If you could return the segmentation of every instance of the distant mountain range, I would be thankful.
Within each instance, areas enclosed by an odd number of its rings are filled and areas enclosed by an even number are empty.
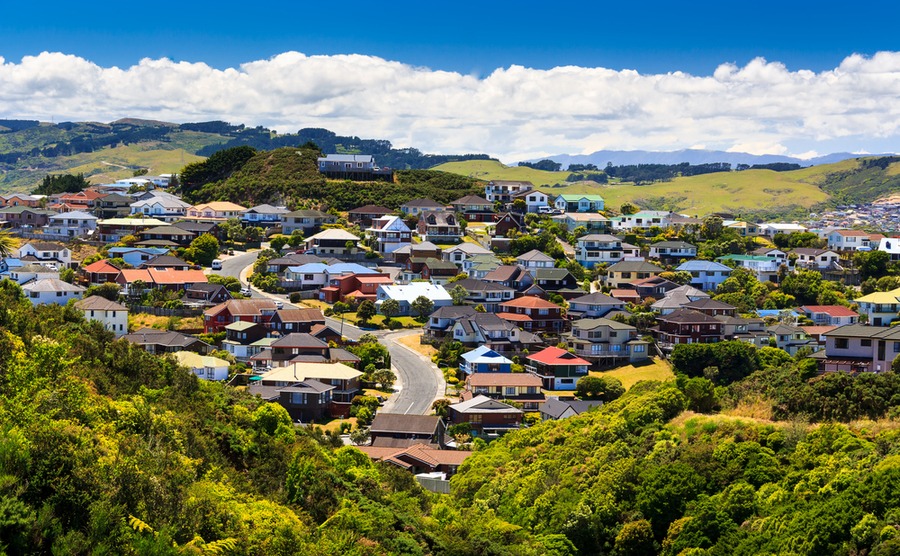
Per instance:
[[[686,162],[693,165],[723,162],[728,163],[735,167],[739,164],[753,165],[757,164],[790,163],[808,166],[833,163],[855,158],[889,156],[885,154],[864,155],[849,153],[834,153],[808,159],[777,155],[755,155],[748,153],[731,152],[710,150],[686,149],[675,151],[650,151],[636,150],[632,151],[602,150],[586,155],[575,155],[561,154],[525,161],[532,162],[548,159],[561,164],[564,170],[571,164],[593,164],[602,169],[609,163],[617,166],[643,164],[677,164]]]

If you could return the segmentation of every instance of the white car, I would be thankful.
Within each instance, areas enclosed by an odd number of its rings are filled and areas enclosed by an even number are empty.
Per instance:
[[[248,297],[252,296],[252,290],[248,287],[242,287],[240,291],[241,294]]]

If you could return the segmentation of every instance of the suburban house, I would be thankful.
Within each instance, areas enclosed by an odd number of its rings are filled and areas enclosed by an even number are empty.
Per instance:
[[[0,195],[0,207],[14,207],[18,206],[37,207],[40,205],[40,198],[38,197],[20,193],[15,193],[7,195]]]
[[[123,286],[123,293],[127,295],[134,295],[136,286],[142,289],[158,289],[172,291],[184,291],[200,283],[207,283],[207,276],[200,270],[178,270],[166,268],[146,268],[144,269],[123,269],[117,278],[116,282]]]
[[[659,276],[655,276],[650,278],[632,281],[627,287],[634,290],[640,300],[651,297],[658,300],[666,296],[668,292],[680,286],[676,283]],[[617,299],[623,299],[617,295],[614,295]]]
[[[597,400],[586,400],[564,399],[553,397],[549,397],[540,409],[541,418],[545,421],[552,419],[557,420],[579,415],[596,407],[601,407],[604,402]]]
[[[158,219],[165,222],[171,222],[185,217],[187,210],[191,205],[172,195],[166,194],[155,195],[147,199],[137,201],[130,204],[130,215],[141,215],[147,218],[151,218]]]
[[[847,372],[851,373],[868,372],[890,372],[893,360],[900,355],[900,327],[870,326],[855,324],[842,326],[824,334],[826,340],[825,349],[810,356],[817,361],[820,372]]]
[[[252,226],[267,227],[279,225],[281,221],[281,216],[289,212],[285,207],[277,207],[267,204],[263,204],[245,209],[241,212],[240,218],[242,223],[246,226]]]
[[[653,227],[658,227],[664,229],[669,228],[670,223],[672,216],[681,216],[669,211],[640,211],[636,213],[613,218],[611,222],[613,229],[624,231],[641,230]]]
[[[422,443],[438,448],[443,448],[445,444],[444,439],[446,428],[442,418],[435,416],[377,412],[369,428],[372,447],[405,447]]]
[[[493,227],[488,228],[489,233],[495,238],[507,238],[511,232],[522,233],[527,231],[527,226],[525,223],[523,215],[511,212],[501,213],[496,215]]]
[[[215,305],[226,301],[233,298],[233,297],[226,287],[221,284],[207,283],[197,283],[186,286],[182,300],[185,305],[197,307],[206,307]]]
[[[110,282],[115,282],[120,272],[119,268],[108,261],[108,259],[102,259],[90,264],[80,267],[78,272],[83,282],[92,285],[98,285]]]
[[[605,263],[609,264],[616,263],[622,260],[624,256],[624,252],[621,240],[615,236],[604,234],[588,234],[577,239],[575,250],[575,260],[584,267],[589,269],[600,263]]]
[[[262,347],[254,344],[260,340],[267,337],[268,332],[264,325],[260,323],[256,323],[244,321],[238,321],[225,326],[226,337],[222,342],[222,348],[235,357],[238,361],[247,362],[252,357],[262,351]]]
[[[417,234],[425,241],[448,243],[455,243],[460,241],[462,237],[462,231],[459,222],[454,214],[449,212],[440,212],[431,211],[421,213],[417,226]]]
[[[294,231],[299,231],[306,235],[314,234],[319,231],[324,224],[334,224],[337,220],[336,216],[316,210],[298,210],[279,215],[282,228],[282,233],[286,235],[291,235]]]
[[[543,384],[543,388],[551,390],[575,390],[578,379],[587,375],[592,363],[568,351],[557,347],[551,346],[533,354],[526,356],[525,370],[541,378]]]
[[[539,288],[548,293],[559,293],[567,299],[572,297],[579,296],[584,293],[576,279],[567,268],[546,267],[529,270],[534,278],[534,285]]]
[[[54,211],[26,206],[10,206],[0,209],[0,221],[6,222],[9,227],[26,229],[33,228],[40,228],[46,225],[49,221],[49,217],[58,214]]]
[[[289,266],[284,273],[284,278],[281,285],[287,288],[304,290],[309,289],[320,289],[328,286],[335,277],[354,274],[359,275],[383,275],[375,270],[355,263],[340,263],[328,264],[321,262],[315,262],[296,266]]]
[[[572,330],[567,339],[569,346],[574,349],[575,355],[597,364],[602,367],[607,367],[619,364],[641,362],[648,359],[648,342],[641,340],[635,327],[606,318],[583,318],[572,322]]]
[[[604,210],[604,201],[602,197],[597,195],[562,194],[555,197],[554,205],[556,208],[565,212],[595,212]]]
[[[319,171],[328,178],[333,179],[359,181],[392,181],[393,172],[390,168],[378,168],[372,155],[354,154],[328,154],[324,157],[319,157],[317,160]]]
[[[492,203],[496,202],[507,203],[511,203],[517,195],[534,189],[534,185],[530,182],[526,181],[494,180],[488,182],[485,188],[485,198]]]
[[[364,231],[374,240],[373,248],[380,253],[385,254],[392,253],[403,246],[411,244],[412,231],[399,216],[384,215],[370,221],[371,226]]]
[[[540,268],[553,268],[555,265],[555,260],[551,257],[538,250],[534,249],[516,257],[517,264],[530,270]]]
[[[800,349],[804,347],[809,347],[816,351],[818,348],[818,342],[812,339],[799,327],[780,323],[767,328],[771,340],[774,340],[776,348],[786,351],[790,356],[795,356]]]
[[[302,423],[307,423],[324,420],[333,416],[333,393],[336,387],[312,378],[307,379],[270,381],[264,385],[261,381],[253,381],[248,388],[249,393],[257,395],[269,402],[277,403],[286,409],[292,420]]]
[[[498,283],[512,288],[520,293],[534,285],[534,276],[524,268],[517,265],[501,265],[484,275],[481,279],[485,281]]]
[[[775,258],[771,257],[755,255],[738,255],[730,254],[718,258],[717,261],[730,261],[740,266],[751,270],[759,281],[767,281],[778,282],[778,268],[784,263]]]
[[[67,304],[69,300],[76,300],[81,298],[86,288],[65,282],[56,278],[47,278],[30,282],[22,286],[25,297],[34,305],[55,303],[61,305]]]
[[[610,220],[602,215],[597,213],[564,213],[566,214],[552,216],[551,220],[556,223],[562,224],[566,228],[568,232],[573,233],[578,227],[583,227],[588,234],[602,233],[607,232],[610,228]]]
[[[426,212],[444,212],[448,210],[446,205],[437,202],[431,199],[425,198],[421,198],[408,201],[400,206],[400,210],[404,215],[418,216]]]
[[[850,324],[856,324],[859,317],[858,313],[846,307],[838,305],[823,305],[821,306],[811,305],[802,306],[797,310],[815,323],[813,324],[817,326],[842,326]]]
[[[130,206],[134,199],[129,196],[115,193],[106,194],[95,200],[94,205],[93,212],[99,219],[119,218],[128,216],[131,211]]]
[[[197,234],[175,226],[167,225],[150,228],[139,232],[140,240],[137,245],[146,246],[171,247],[188,247],[193,240],[197,237]]]
[[[276,310],[275,302],[267,298],[257,299],[233,299],[204,311],[204,333],[214,333],[224,331],[225,326],[234,322],[243,321],[267,324],[272,320]]]
[[[355,208],[348,211],[348,221],[364,229],[372,225],[373,221],[377,220],[383,217],[392,215],[394,212],[393,210],[383,206],[370,204],[364,206]]]
[[[652,244],[649,249],[649,257],[656,259],[674,261],[682,259],[691,259],[697,257],[697,247],[689,243],[682,241],[663,241]]]
[[[98,295],[94,295],[75,302],[75,307],[84,313],[86,320],[95,320],[103,324],[106,329],[113,332],[118,338],[128,333],[128,308],[116,302],[107,299]]]
[[[754,223],[750,223],[742,221],[730,220],[723,220],[723,227],[726,229],[731,229],[736,231],[742,237],[751,237],[760,235],[759,226]]]
[[[289,267],[297,267],[312,263],[323,263],[327,264],[326,259],[315,255],[307,254],[289,253],[289,254],[271,259],[267,263],[266,271],[278,274],[283,274]],[[338,262],[335,258],[334,262]]]
[[[470,278],[482,279],[488,274],[502,265],[502,261],[493,254],[487,254],[483,255],[475,255],[466,259],[462,264],[462,271],[466,273]]]
[[[139,346],[149,353],[157,355],[185,350],[204,354],[208,354],[214,349],[211,345],[204,342],[194,336],[175,331],[169,331],[150,328],[143,328],[122,337],[131,343]]]
[[[828,249],[839,251],[849,251],[870,250],[878,246],[878,242],[871,242],[871,234],[860,230],[835,230],[828,234],[827,239],[827,245]]]
[[[276,309],[267,326],[278,333],[285,334],[299,332],[314,333],[314,328],[318,325],[323,326],[327,323],[322,313],[319,309],[311,308],[286,308],[284,309]]]
[[[608,268],[604,281],[611,288],[619,288],[635,280],[650,278],[658,275],[664,271],[661,267],[651,263],[643,261],[621,261],[614,264]]]
[[[450,450],[436,449],[427,444],[416,444],[411,446],[398,448],[367,446],[356,447],[374,461],[381,461],[395,466],[414,474],[423,487],[436,492],[449,493],[449,484],[447,480],[456,474],[459,467],[473,452],[466,450]],[[435,481],[441,486],[432,486]]]
[[[475,313],[471,315],[460,317],[455,323],[451,324],[451,335],[453,339],[468,347],[476,347],[483,346],[503,355],[508,356],[532,351],[537,347],[543,345],[543,341],[536,335],[519,329],[516,325],[491,313]]]
[[[417,244],[413,243],[401,247],[397,249],[392,253],[394,262],[399,265],[403,265],[411,258],[442,258],[442,248],[429,241],[423,241]]]
[[[483,345],[461,355],[460,371],[466,374],[481,373],[510,373],[511,369],[512,361],[508,359],[499,353]]]
[[[170,250],[166,248],[150,247],[111,247],[108,251],[109,258],[120,258],[129,265],[136,267],[159,256],[168,254]]]
[[[700,290],[707,291],[715,291],[731,274],[732,268],[714,261],[692,260],[681,264],[674,270],[687,272],[691,274],[691,280],[690,285]]]
[[[130,235],[137,237],[141,231],[150,228],[160,226],[164,226],[168,223],[156,218],[111,218],[97,221],[97,233],[100,240],[109,243],[119,242],[123,238]]]
[[[243,215],[247,208],[232,202],[224,201],[212,201],[189,207],[186,212],[186,218],[197,220],[226,220],[234,218],[240,219]]]
[[[515,290],[502,284],[469,278],[456,281],[452,287],[460,286],[466,290],[467,294],[465,302],[467,306],[474,307],[481,305],[487,313],[496,313],[500,303],[511,300],[515,298]]]
[[[792,223],[765,223],[759,225],[759,230],[762,235],[771,238],[778,234],[786,234],[806,232],[808,229],[803,225]]]
[[[701,343],[715,343],[723,340],[723,323],[716,318],[694,310],[681,308],[664,315],[657,316],[658,325],[655,330],[659,346],[664,349],[671,349],[678,344]]]
[[[830,250],[807,248],[796,248],[789,251],[798,257],[793,265],[798,268],[817,270],[830,268],[839,263],[840,256],[837,252]]]
[[[422,264],[420,272],[421,278],[429,281],[433,284],[446,284],[453,278],[459,274],[459,270],[456,264],[444,260],[433,258],[427,258]],[[412,262],[414,259],[410,259]]]
[[[296,361],[319,362],[333,362],[329,352],[329,344],[307,333],[300,333],[296,332],[287,334],[277,340],[270,345],[271,353],[270,363],[272,368],[284,366]]]
[[[53,215],[48,218],[48,222],[44,229],[44,233],[51,235],[62,236],[71,238],[87,236],[93,234],[96,229],[98,218],[91,214],[81,211],[70,212]]]
[[[538,411],[543,404],[546,398],[542,390],[542,382],[539,377],[530,373],[475,373],[468,376],[465,381],[466,390],[462,395],[462,399],[478,396],[485,396],[493,399],[520,404],[524,411]]]
[[[450,205],[454,211],[468,222],[493,222],[495,212],[493,202],[476,195],[468,195],[451,202]]]
[[[71,252],[65,245],[58,243],[35,241],[30,241],[19,248],[16,253],[16,258],[21,259],[23,263],[32,262],[51,263],[59,266],[59,268],[70,267],[72,262]]]
[[[33,263],[30,263],[14,267],[8,271],[8,278],[20,285],[35,281],[52,278],[57,279],[60,277],[60,272],[56,265]]]
[[[900,238],[881,238],[876,249],[880,251],[888,253],[891,261],[896,261],[900,260]]]
[[[428,321],[424,327],[424,338],[439,340],[452,333],[453,325],[461,319],[475,315],[476,313],[473,306],[455,306],[451,305],[436,309],[429,317]]]
[[[229,365],[228,361],[209,355],[203,355],[190,351],[178,351],[171,354],[180,365],[186,367],[201,379],[213,381],[224,381],[228,379],[229,369]]]
[[[591,318],[598,318],[603,317],[613,311],[625,311],[625,302],[600,292],[593,293],[584,295],[570,299],[567,315],[570,319]]]
[[[858,306],[860,314],[865,316],[868,324],[875,326],[886,326],[898,319],[898,313],[900,313],[900,288],[886,292],[875,292],[858,298],[854,301]]]
[[[550,206],[548,193],[538,190],[533,189],[520,192],[512,196],[513,202],[520,199],[525,202],[525,213],[536,213],[549,212]]]
[[[261,375],[258,381],[251,381],[250,390],[253,394],[255,386],[272,386],[281,388],[290,386],[304,381],[315,380],[333,388],[331,392],[331,399],[325,415],[331,417],[348,417],[352,399],[361,393],[360,377],[363,373],[343,363],[296,362],[286,366],[273,369]],[[291,403],[294,407],[285,406],[289,413],[293,410],[299,410],[302,405],[292,398]],[[283,403],[283,398],[279,398],[279,403]]]
[[[425,297],[432,301],[434,308],[452,305],[452,298],[443,286],[422,282],[415,282],[404,285],[382,285],[378,287],[376,306],[380,313],[383,302],[389,299],[397,301],[400,307],[399,315],[409,315],[411,311],[411,304],[419,297]]]
[[[373,302],[377,301],[377,291],[380,286],[394,284],[394,280],[386,273],[359,274],[355,273],[342,273],[344,274],[328,276],[328,285],[320,288],[319,298],[328,303],[333,303],[349,299],[356,303],[360,303],[367,300]]]
[[[525,296],[501,303],[497,315],[501,318],[510,322],[529,332],[563,332],[565,321],[562,316],[562,310],[560,306],[540,298],[531,296]]]
[[[448,248],[443,253],[443,259],[460,266],[464,265],[469,258],[479,255],[492,255],[492,251],[477,244],[465,242]]]
[[[524,415],[523,411],[512,406],[483,395],[479,395],[467,400],[448,406],[448,417],[451,425],[467,424],[471,425],[471,434],[476,437],[482,436],[489,438],[495,438],[513,430],[520,428]]]
[[[342,229],[334,228],[324,230],[306,239],[304,243],[305,247],[307,253],[323,256],[342,257],[355,255],[358,250],[358,242],[360,238],[351,233]]]
[[[727,316],[736,316],[736,307],[726,303],[710,298],[701,298],[689,302],[683,305],[683,308],[694,310],[713,317],[722,315]]]

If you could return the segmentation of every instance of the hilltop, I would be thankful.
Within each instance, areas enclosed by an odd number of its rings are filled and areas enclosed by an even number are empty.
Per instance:
[[[423,169],[452,160],[489,159],[486,154],[431,155],[412,148],[395,149],[389,141],[338,135],[326,129],[304,128],[293,134],[278,134],[263,127],[250,128],[219,121],[180,124],[168,122],[130,118],[123,118],[110,123],[82,122],[43,123],[35,120],[0,120],[0,192],[31,191],[47,174],[82,173],[93,183],[103,183],[130,176],[139,169],[154,174],[179,172],[183,167],[225,149],[242,146],[269,151],[284,147],[299,147],[312,142],[324,152],[351,154],[364,153],[373,155],[380,166],[401,169]]]
[[[700,215],[712,212],[776,211],[784,213],[799,209],[808,209],[822,203],[860,203],[871,202],[900,191],[900,156],[853,159],[783,172],[762,169],[712,173],[676,178],[670,181],[638,186],[627,182],[600,184],[591,181],[567,182],[572,173],[566,171],[552,172],[523,167],[508,167],[496,161],[467,161],[442,164],[433,169],[485,180],[497,179],[530,181],[551,194],[576,193],[594,193],[603,196],[612,208],[628,200],[646,209],[675,210]]]

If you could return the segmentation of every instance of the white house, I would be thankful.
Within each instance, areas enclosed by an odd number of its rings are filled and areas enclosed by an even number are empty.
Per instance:
[[[251,226],[260,226],[265,227],[278,225],[281,220],[281,215],[286,214],[289,212],[285,207],[277,207],[267,204],[262,204],[244,210],[241,214],[241,220],[243,224]]]
[[[539,190],[525,190],[513,195],[513,200],[522,199],[526,205],[526,213],[536,213],[547,212],[550,207],[549,199],[549,195]]]
[[[400,306],[400,315],[409,315],[412,302],[419,297],[423,296],[431,300],[436,308],[452,305],[452,298],[443,285],[435,285],[425,282],[414,282],[406,285],[382,285],[378,287],[376,306],[380,313],[383,302],[389,299],[396,300]]]
[[[19,266],[12,267],[8,269],[10,279],[21,285],[29,282],[51,278],[59,278],[60,273],[58,269],[37,263],[29,263]]]
[[[449,261],[459,265],[465,265],[466,261],[474,257],[481,255],[493,255],[492,251],[477,244],[473,243],[464,242],[448,248],[443,251],[442,257],[445,261]]]
[[[900,260],[900,238],[882,238],[879,242],[876,250],[888,253],[891,261],[896,261]]]
[[[601,196],[588,194],[583,195],[577,194],[561,194],[556,197],[554,204],[556,208],[565,212],[594,212],[604,210],[605,202]]]
[[[358,247],[359,237],[342,229],[335,228],[324,230],[306,239],[304,243],[307,254],[340,256],[356,254]]]
[[[191,206],[187,208],[186,217],[193,219],[227,220],[233,218],[240,218],[247,209],[239,204],[226,201],[214,201],[197,205]],[[282,215],[287,213],[286,210]]]
[[[776,282],[779,268],[782,263],[777,259],[769,257],[756,255],[726,255],[717,259],[723,261],[731,260],[743,267],[753,271],[759,281],[771,281]]]
[[[108,250],[109,258],[121,258],[129,265],[133,267],[138,267],[143,263],[163,255],[169,254],[169,250],[165,248],[151,247],[113,247]]]
[[[760,233],[768,237],[772,237],[779,233],[783,234],[800,233],[808,231],[808,229],[803,225],[791,223],[767,223],[759,225],[759,229]]]
[[[75,299],[80,299],[86,288],[76,285],[67,283],[55,278],[48,278],[31,282],[22,286],[25,295],[33,305],[54,303],[64,305],[70,300]]]
[[[44,228],[44,233],[61,236],[72,237],[80,237],[90,235],[96,230],[98,218],[91,214],[81,211],[70,212],[53,215],[48,218],[48,223]]]
[[[869,233],[859,230],[834,230],[827,235],[827,245],[828,249],[843,251],[848,251],[869,250],[873,248]]]
[[[649,249],[649,257],[659,259],[663,258],[674,259],[695,258],[697,255],[697,247],[689,243],[682,241],[663,241],[652,244]]]
[[[840,256],[836,251],[810,248],[797,248],[790,251],[798,257],[794,264],[798,267],[810,269],[826,269],[839,263]]]
[[[610,229],[610,219],[598,213],[565,213],[561,215],[555,215],[550,218],[555,222],[564,225],[569,233],[574,232],[576,228],[583,227],[586,229],[587,233],[604,232]]]
[[[338,263],[330,265],[323,263],[309,263],[304,265],[288,267],[284,273],[285,280],[296,282],[296,285],[303,289],[319,288],[328,285],[331,277],[346,274],[378,274],[376,270],[354,263]]]
[[[553,268],[555,265],[555,261],[553,258],[538,250],[534,249],[521,255],[516,258],[517,263],[527,269],[548,268]]]
[[[71,251],[63,244],[48,242],[32,241],[19,248],[17,252],[17,258],[22,259],[24,263],[34,260],[46,263],[69,266],[71,265]]]
[[[687,261],[678,266],[675,270],[688,272],[692,275],[690,285],[702,291],[714,291],[729,277],[732,272],[731,267],[713,261],[694,260]]]
[[[83,312],[87,320],[96,320],[103,324],[106,329],[112,331],[117,337],[122,336],[128,333],[128,308],[120,304],[97,295],[78,300],[74,306]]]
[[[531,182],[525,181],[497,180],[493,180],[488,182],[485,188],[485,198],[491,202],[498,202],[507,203],[512,202],[515,196],[527,191],[533,190],[534,186]]]
[[[131,203],[130,208],[131,215],[141,215],[158,219],[167,222],[172,222],[184,217],[187,210],[191,205],[172,195],[168,194],[158,194],[146,199]]]
[[[172,354],[179,364],[188,368],[201,379],[216,381],[222,381],[227,380],[229,365],[228,361],[215,357],[207,355],[201,355],[197,353],[188,351],[179,351]]]
[[[622,242],[620,239],[614,236],[605,234],[588,234],[577,239],[575,253],[575,260],[580,264],[586,268],[591,268],[597,264],[602,263],[615,263],[623,260],[624,254]]]
[[[411,244],[412,231],[400,217],[391,215],[387,215],[372,220],[372,226],[364,231],[374,240],[374,249],[383,254],[392,253],[401,247]]]
[[[628,231],[638,229],[644,229],[652,227],[668,228],[670,224],[670,219],[675,213],[667,211],[640,211],[630,215],[624,215],[611,219],[611,223],[614,230]]]

